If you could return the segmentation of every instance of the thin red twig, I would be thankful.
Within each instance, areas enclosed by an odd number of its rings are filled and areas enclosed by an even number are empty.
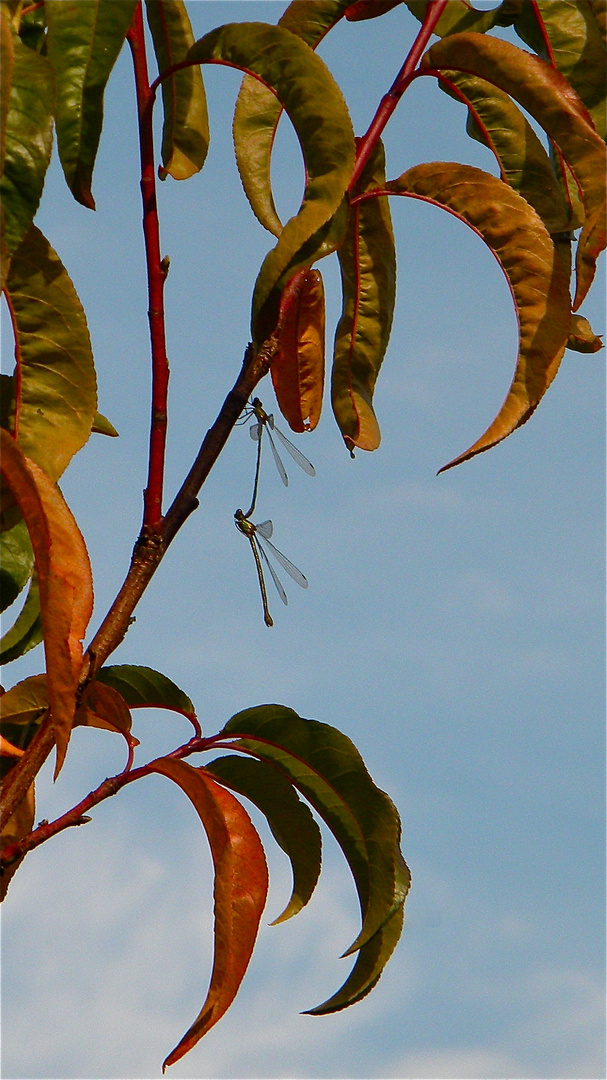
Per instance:
[[[161,261],[159,226],[157,206],[151,101],[153,97],[150,91],[147,68],[142,10],[138,2],[127,36],[133,59],[138,109],[141,169],[141,187],[143,206],[143,227],[148,283],[150,333],[152,358],[152,402],[147,485],[144,494],[144,509],[143,526],[147,529],[158,530],[161,524],[167,424],[167,406],[169,367],[167,356],[164,311],[164,285],[167,272]]]
[[[423,52],[446,5],[447,0],[429,0],[421,28],[402,67],[388,92],[382,99],[368,130],[359,142],[355,166],[348,190],[353,191],[368,160],[375,145],[404,92],[414,76],[415,70]]]

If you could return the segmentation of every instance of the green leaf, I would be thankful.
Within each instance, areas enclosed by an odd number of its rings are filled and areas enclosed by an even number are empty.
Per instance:
[[[281,770],[300,791],[329,826],[346,857],[354,878],[360,902],[363,921],[361,932],[345,955],[362,947],[387,921],[404,900],[404,893],[396,874],[396,862],[401,858],[399,845],[400,823],[396,809],[387,795],[374,785],[352,741],[329,725],[300,718],[294,711],[279,705],[264,705],[241,712],[232,717],[220,734],[221,738],[239,736],[234,748],[267,761]]]
[[[105,0],[45,0],[48,34],[48,57],[55,71],[57,90],[57,107],[56,122],[58,149],[66,180],[76,200],[90,209],[96,209],[91,190],[92,175],[103,123],[103,96],[109,75],[121,49],[136,7],[136,0],[123,0],[119,3],[109,3]]]
[[[164,675],[146,666],[130,665],[111,665],[100,668],[96,677],[97,681],[111,687],[119,693],[130,708],[145,707],[167,709],[182,714],[191,721],[196,721],[196,711],[191,699],[171,680]]]
[[[189,50],[188,58],[198,62],[226,63],[257,75],[273,90],[292,121],[303,152],[306,170],[306,186],[301,209],[285,226],[274,249],[266,256],[256,283],[253,300],[252,335],[258,349],[274,329],[282,290],[291,276],[298,270],[311,265],[317,257],[320,241],[327,239],[322,229],[331,227],[331,220],[342,202],[354,165],[355,147],[351,122],[340,90],[323,63],[305,43],[283,28],[257,23],[241,23],[220,27],[204,37]]]
[[[3,532],[0,537],[0,611],[4,611],[12,604],[31,577],[34,561],[33,551],[27,528],[24,521],[20,521],[12,528]]]
[[[550,237],[536,213],[518,194],[500,180],[476,168],[447,162],[436,162],[415,167],[385,186],[388,192],[422,199],[443,207],[471,226],[492,250],[509,282],[519,321],[519,352],[514,378],[509,392],[497,416],[481,438],[444,468],[449,468],[496,444],[525,422],[532,414],[557,372],[569,332],[570,304],[567,273]]]
[[[41,232],[33,224],[13,257],[5,291],[16,334],[17,361],[20,372],[20,398],[13,406],[13,424],[22,451],[40,465],[51,479],[57,480],[73,456],[89,438],[96,411],[96,380],[89,334],[84,312],[72,283],[59,258]]]
[[[389,340],[394,310],[396,283],[396,261],[390,212],[387,199],[374,199],[352,206],[347,237],[338,251],[342,282],[343,306],[335,337],[331,392],[333,409],[338,425],[349,448],[356,446],[365,450],[375,450],[380,443],[380,432],[372,405],[374,387]],[[365,191],[383,187],[385,183],[385,161],[383,147],[379,140],[362,174],[358,190]]]
[[[602,337],[595,335],[587,319],[579,315],[572,315],[571,322],[570,332],[567,343],[567,348],[576,351],[584,353],[594,353],[603,348]]]
[[[483,33],[499,23],[500,11],[499,7],[485,11],[477,10],[466,0],[449,0],[433,31],[437,36],[441,37],[455,33],[472,31]],[[407,7],[421,23],[425,15],[427,6],[427,0],[405,0]]]
[[[0,664],[6,664],[24,655],[43,640],[43,632],[41,619],[40,598],[37,577],[34,573],[25,603],[13,626],[3,634],[0,643]]]
[[[41,674],[23,680],[0,696],[0,733],[14,746],[24,751],[37,733],[48,710],[48,696],[46,676]],[[18,759],[0,756],[0,775],[2,779]]]
[[[96,412],[94,416],[91,431],[93,433],[97,433],[112,437],[119,437],[119,433],[105,416],[98,412]]]
[[[205,765],[205,770],[218,780],[252,801],[266,817],[274,838],[290,859],[293,875],[293,890],[289,902],[280,916],[273,921],[272,925],[282,922],[296,914],[307,904],[315,888],[321,868],[321,836],[320,831],[309,809],[298,797],[292,785],[284,775],[266,762],[229,755],[216,759]]]
[[[10,88],[4,83],[11,76],[6,27],[3,31],[3,67],[7,63],[7,70],[3,72],[3,117],[5,123],[3,176],[0,181],[0,193],[4,214],[3,238],[8,256],[16,250],[29,227],[38,207],[51,154],[53,116],[55,105],[55,91],[53,71],[47,59],[28,47],[15,35],[11,35],[14,58]]]
[[[261,224],[276,236],[280,235],[283,226],[277,214],[272,194],[270,162],[275,133],[283,108],[275,94],[256,78],[248,75],[243,79],[234,114],[233,133],[237,164],[244,190],[253,211]],[[343,16],[349,0],[295,0],[286,10],[278,22],[279,26],[295,34],[314,49],[333,25]]]
[[[2,452],[1,467],[3,479],[16,501],[27,525],[34,552],[39,585],[47,676],[48,697],[57,748],[56,777],[64,761],[73,721],[82,662],[82,641],[92,613],[93,599],[91,569],[84,541],[74,519],[57,487],[35,463],[23,455],[16,443],[4,429],[0,429]]]
[[[206,99],[200,70],[195,67],[188,67],[173,74],[162,82],[164,117],[162,148],[163,167],[159,171],[160,179],[170,175],[177,180],[185,179],[200,171],[206,158],[209,142],[209,129]],[[160,73],[183,60],[195,40],[185,5],[181,0],[146,0],[146,11]]]
[[[433,45],[422,58],[419,70],[446,69],[464,70],[489,81],[513,97],[544,129],[560,150],[580,187],[586,214],[586,219],[578,244],[576,267],[577,284],[574,311],[579,307],[593,280],[597,256],[606,244],[605,210],[607,175],[607,158],[605,145],[597,134],[586,110],[563,76],[543,61],[506,42],[482,34],[468,33],[447,37]]]
[[[571,218],[571,209],[561,193],[549,156],[528,121],[507,94],[486,81],[464,72],[444,70],[439,83],[442,90],[457,100],[463,100],[470,110],[466,129],[470,136],[488,147],[494,153],[500,168],[502,179],[522,195],[538,213],[550,233],[571,230],[584,222]]]
[[[606,109],[605,46],[601,34],[600,25],[591,4],[577,0],[559,0],[558,4],[540,0],[536,5],[522,4],[518,15],[513,21],[514,29],[522,40],[544,59],[554,64],[574,88],[590,113],[597,131],[602,138],[606,137]],[[603,2],[602,6],[604,18],[605,6]]]
[[[0,99],[0,175],[4,172],[7,124],[9,111],[14,62],[14,52],[13,39],[9,23],[2,10],[0,14],[0,86],[1,90]]]
[[[258,836],[245,810],[233,796],[201,769],[194,768],[184,761],[168,758],[159,758],[149,766],[149,770],[167,776],[180,786],[193,803],[207,834],[215,871],[214,898],[215,930],[215,954],[209,991],[199,1015],[163,1064],[163,1070],[183,1057],[223,1015],[232,1002],[240,986],[252,953],[267,894],[268,879],[264,852]]]
[[[361,948],[353,969],[341,988],[322,1004],[305,1012],[314,1015],[323,1015],[341,1010],[359,1001],[369,993],[377,983],[401,935],[404,918],[403,904],[401,904],[381,929]]]

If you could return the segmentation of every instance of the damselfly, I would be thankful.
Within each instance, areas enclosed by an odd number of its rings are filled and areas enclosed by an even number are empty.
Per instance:
[[[273,523],[268,520],[255,525],[238,509],[234,515],[236,527],[246,536],[250,543],[255,562],[262,599],[265,624],[270,627],[273,623],[269,610],[261,560],[265,562],[280,597],[284,604],[288,605],[288,599],[285,591],[263,547],[265,543],[273,556],[297,584],[304,588],[308,588],[308,581],[298,568],[293,565],[270,541],[273,531]]]
[[[311,476],[315,476],[315,469],[313,465],[285,435],[275,426],[273,414],[266,413],[259,398],[255,398],[244,414],[245,419],[254,416],[257,421],[249,428],[251,438],[258,443],[257,459],[253,493],[250,508],[244,517],[248,519],[255,509],[258,488],[263,430],[267,430],[268,438],[278,473],[284,485],[288,486],[288,476],[272,435],[273,431],[279,439],[282,445],[301,469]]]

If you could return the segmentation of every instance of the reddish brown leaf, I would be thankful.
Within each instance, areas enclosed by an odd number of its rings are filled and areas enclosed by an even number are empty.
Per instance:
[[[570,322],[570,297],[563,262],[539,217],[524,199],[500,180],[474,167],[445,162],[435,162],[414,167],[385,186],[389,192],[423,199],[442,206],[471,226],[492,250],[509,282],[519,321],[519,352],[514,378],[509,392],[496,418],[483,435],[466,451],[443,468],[449,468],[498,443],[529,418],[556,374],[566,345]]]
[[[573,308],[579,308],[593,280],[597,255],[605,248],[606,154],[605,145],[595,129],[589,113],[576,93],[564,77],[543,60],[507,42],[482,34],[472,32],[451,35],[433,45],[423,57],[420,66],[422,71],[448,68],[467,71],[487,80],[515,98],[538,122],[558,147],[570,168],[580,188],[586,214],[586,219],[578,244],[576,267],[577,288]]]
[[[297,272],[283,291],[280,306],[278,348],[271,366],[271,376],[279,407],[292,430],[298,432],[315,429],[321,414],[324,382],[325,306],[322,276],[318,270],[310,269]]]
[[[202,769],[193,767],[183,761],[170,758],[161,758],[151,764],[150,769],[171,778],[188,795],[199,815],[208,837],[215,870],[214,898],[215,902],[215,955],[208,994],[197,1018],[163,1064],[163,1070],[180,1059],[214,1026],[231,1004],[243,979],[254,945],[267,894],[268,880],[265,858],[260,839],[242,805]]]
[[[2,475],[24,518],[31,538],[38,575],[49,701],[57,748],[56,776],[63,763],[75,714],[77,689],[82,663],[82,641],[92,612],[93,598],[91,569],[84,541],[75,521],[58,488],[35,463],[25,457],[9,434],[2,429]]]
[[[356,0],[346,8],[345,17],[347,21],[359,21],[371,19],[381,16],[400,4],[403,0]]]

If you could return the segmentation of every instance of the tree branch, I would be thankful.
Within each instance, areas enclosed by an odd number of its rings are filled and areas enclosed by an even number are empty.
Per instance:
[[[355,166],[348,190],[353,192],[364,168],[391,115],[414,76],[418,62],[446,5],[447,0],[429,0],[422,25],[405,61],[390,89],[382,99],[367,132],[359,141]]]

